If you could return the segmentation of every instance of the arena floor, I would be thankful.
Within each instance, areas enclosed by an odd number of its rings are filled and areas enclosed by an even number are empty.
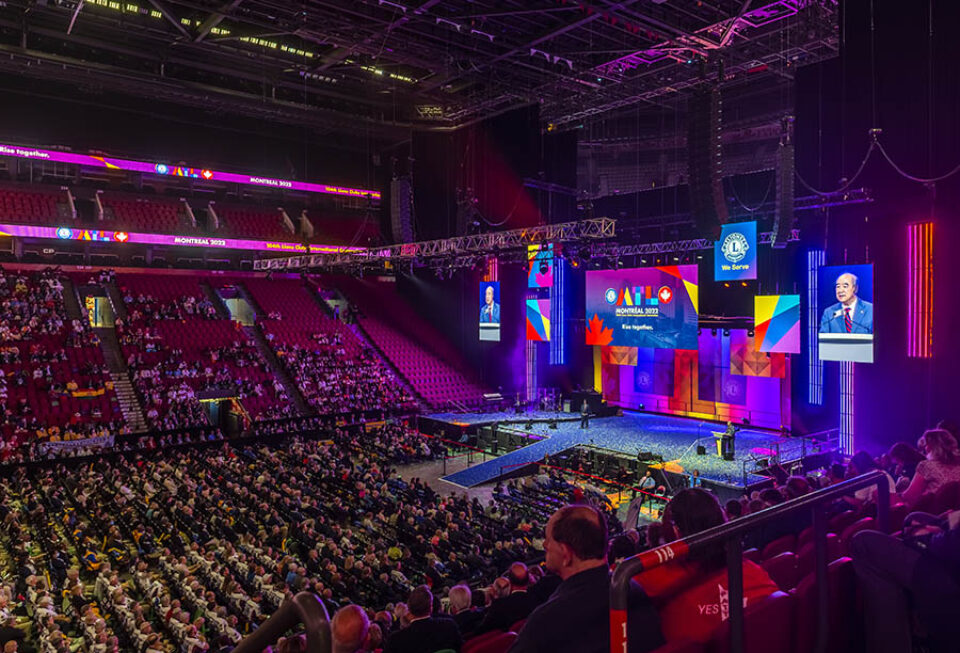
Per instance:
[[[463,487],[471,487],[495,479],[506,469],[540,461],[547,455],[552,455],[575,446],[590,446],[626,454],[632,457],[643,450],[663,456],[669,471],[688,474],[697,469],[703,479],[744,488],[743,461],[753,456],[765,457],[773,454],[779,444],[782,461],[794,459],[792,448],[799,448],[799,441],[764,431],[744,429],[737,433],[735,460],[726,462],[717,456],[712,432],[724,430],[722,425],[688,418],[625,411],[622,417],[591,418],[588,429],[580,429],[579,420],[559,422],[556,429],[551,429],[547,423],[534,423],[527,429],[524,423],[529,420],[545,420],[555,417],[571,419],[571,414],[535,411],[519,415],[511,413],[441,413],[427,416],[433,419],[459,425],[480,426],[498,422],[500,429],[535,434],[544,439],[496,458],[446,476],[444,480]],[[707,448],[707,455],[696,455],[696,442],[700,442]],[[748,475],[747,484],[762,480],[763,477]]]

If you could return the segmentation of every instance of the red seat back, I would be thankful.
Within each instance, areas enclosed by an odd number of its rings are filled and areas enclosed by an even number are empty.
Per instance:
[[[473,637],[465,642],[462,648],[462,653],[474,653],[481,646],[492,640],[499,635],[503,634],[503,632],[499,630],[493,630]]]
[[[872,530],[876,528],[876,520],[872,517],[865,517],[852,523],[844,529],[840,536],[841,549],[843,555],[849,555],[849,542],[856,533],[866,530]]]
[[[838,653],[855,650],[855,643],[862,640],[857,630],[862,621],[855,613],[856,593],[855,578],[851,559],[844,557],[831,562],[828,567],[828,624],[827,653]],[[817,634],[817,606],[818,594],[815,574],[810,574],[803,578],[792,593],[795,599],[796,621],[797,626],[794,652],[805,653],[815,649]]]
[[[788,591],[794,588],[799,580],[798,569],[798,555],[792,552],[785,552],[764,561],[760,564],[781,590]]]
[[[797,578],[798,582],[808,574],[815,570],[815,543],[811,541],[798,551],[798,574]],[[841,557],[842,553],[842,548],[839,537],[832,533],[827,533],[827,561],[828,563]]]
[[[782,592],[777,592],[761,602],[749,607],[744,614],[744,653],[791,652],[794,632],[794,602],[791,596]],[[730,624],[728,619],[714,631],[708,646],[709,653],[730,653]]]
[[[471,649],[469,653],[505,653],[509,650],[513,643],[517,638],[517,634],[512,632],[497,632],[494,637],[482,643],[475,648]],[[468,653],[467,649],[463,648],[463,653]]]
[[[788,534],[770,542],[762,550],[761,558],[764,560],[771,558],[787,551],[791,551],[795,550],[796,536],[792,534]]]

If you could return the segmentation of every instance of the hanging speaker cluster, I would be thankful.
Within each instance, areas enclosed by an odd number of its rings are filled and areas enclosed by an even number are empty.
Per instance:
[[[413,191],[412,180],[408,175],[394,178],[391,182],[391,227],[394,243],[408,243],[414,241],[413,216]]]
[[[717,86],[696,91],[689,101],[688,112],[688,169],[691,213],[698,231],[706,238],[719,239],[721,226],[728,221],[728,212],[722,185],[722,153],[721,148],[722,112],[720,92]]]
[[[782,132],[776,160],[776,199],[774,224],[771,244],[773,248],[785,248],[790,237],[794,224],[795,176],[795,151],[792,139],[792,132],[793,116],[786,116],[782,122]]]

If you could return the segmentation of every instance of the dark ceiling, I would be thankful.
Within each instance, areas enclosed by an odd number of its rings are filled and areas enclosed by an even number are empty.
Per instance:
[[[357,133],[386,144],[403,140],[412,128],[452,128],[532,102],[540,102],[543,120],[561,130],[595,120],[611,120],[638,107],[677,108],[686,91],[708,78],[716,80],[721,61],[725,85],[773,90],[789,83],[796,67],[837,55],[837,2],[828,0],[370,0],[0,0],[0,73],[51,80],[85,91],[116,93],[305,127],[315,133]]]

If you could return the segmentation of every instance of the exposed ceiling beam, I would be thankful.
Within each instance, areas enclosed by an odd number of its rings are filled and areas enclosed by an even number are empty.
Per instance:
[[[197,34],[194,39],[195,42],[200,42],[209,34],[211,30],[221,23],[228,14],[239,6],[245,0],[231,0],[225,4],[216,12],[212,14],[199,26]]]
[[[392,30],[405,24],[411,20],[414,16],[418,16],[424,13],[434,6],[438,5],[444,0],[428,0],[410,12],[404,12],[402,16],[389,23],[381,30],[370,35],[364,39],[345,48],[339,48],[329,55],[322,65],[317,68],[318,72],[326,70],[347,58],[355,49],[369,44],[369,43],[386,38]]]
[[[582,18],[550,31],[522,45],[515,47],[500,55],[482,63],[480,68],[487,68],[521,53],[527,53],[530,49],[573,30],[590,23],[600,18],[603,14],[595,12],[587,15]],[[432,82],[421,88],[426,91],[433,90],[448,84],[463,75],[459,73]],[[637,0],[624,0],[610,7],[607,11],[608,15],[615,11],[623,9],[637,2]]]
[[[180,22],[174,17],[160,0],[149,0],[152,6],[184,37],[190,39],[190,35]]]

